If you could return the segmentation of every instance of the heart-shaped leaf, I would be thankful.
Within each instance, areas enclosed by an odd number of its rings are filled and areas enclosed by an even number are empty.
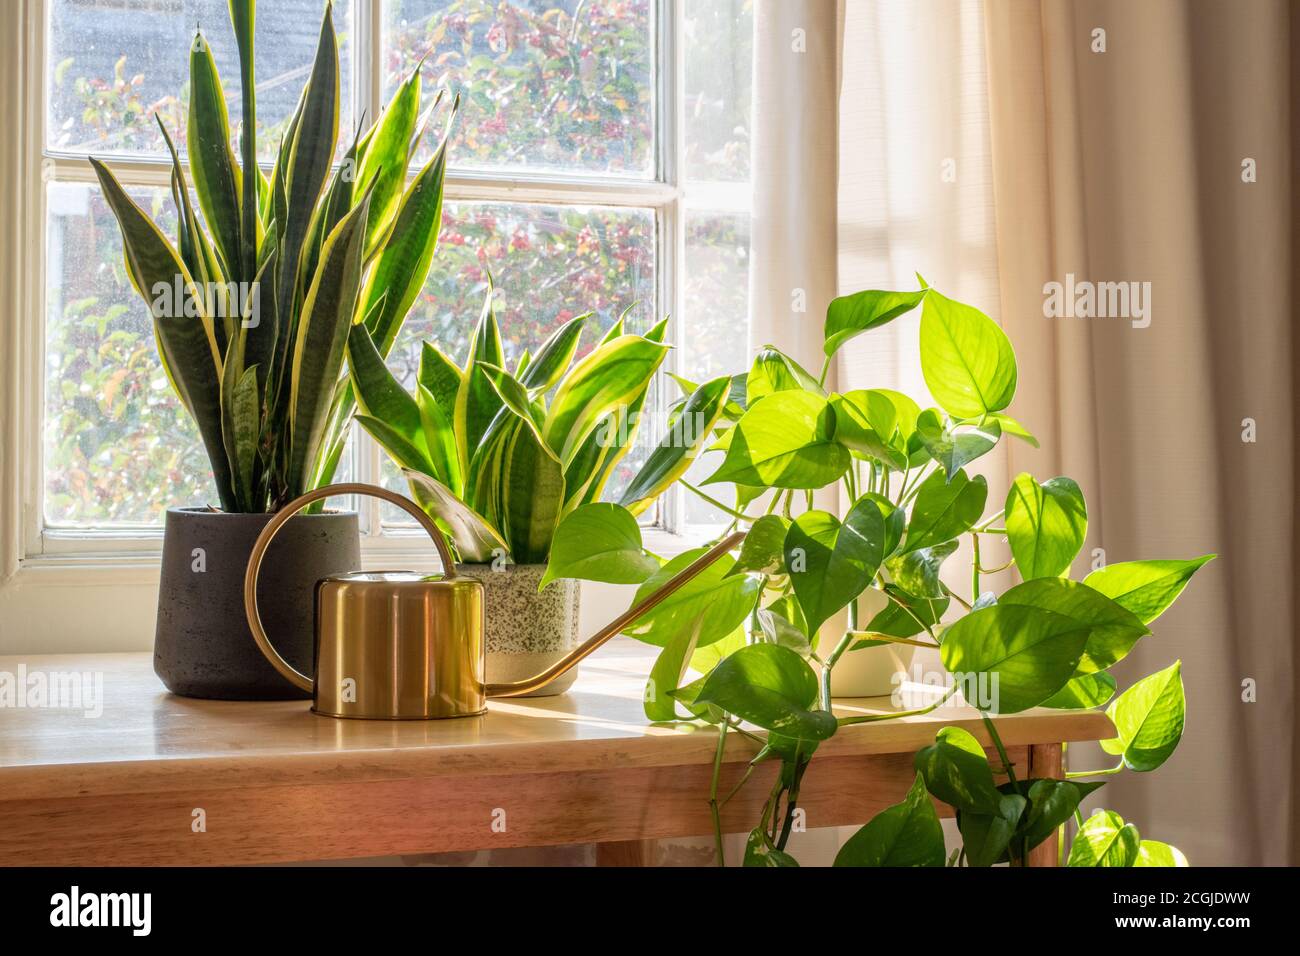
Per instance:
[[[803,390],[821,395],[825,394],[818,381],[792,358],[773,346],[769,345],[760,350],[746,379],[746,394],[748,401],[752,403],[775,392],[791,390]]]
[[[784,555],[784,544],[790,521],[778,515],[764,515],[756,520],[747,533],[736,562],[729,573],[733,575],[748,572],[753,572],[771,575],[781,574],[785,572]]]
[[[1126,824],[1118,814],[1112,811],[1098,810],[1085,822],[1073,841],[1067,865],[1071,867],[1128,867],[1134,865],[1139,855],[1140,836],[1133,824]]]
[[[1073,815],[1084,797],[1105,784],[1051,779],[1037,779],[1019,782],[1021,788],[1028,786],[1029,811],[1025,819],[1021,838],[1025,841],[1026,849],[1031,850],[1053,835],[1057,829]]]
[[[722,465],[705,483],[732,482],[747,485],[791,489],[816,489],[839,479],[851,462],[849,451],[834,439],[835,415],[826,399],[807,391],[781,391],[769,395],[753,403],[729,434],[725,446],[726,457]]]
[[[912,292],[901,292],[874,290],[866,290],[833,299],[828,307],[824,330],[824,351],[827,356],[833,355],[847,341],[861,333],[885,324],[915,308],[927,294],[927,290],[923,289]]]
[[[884,590],[891,600],[867,625],[866,630],[895,637],[910,638],[922,632],[926,626],[933,627],[947,609],[950,600],[946,597],[931,599],[919,598],[910,594],[895,584],[886,584]]]
[[[561,520],[554,532],[547,569],[541,583],[541,587],[558,578],[573,578],[619,584],[639,584],[659,570],[659,562],[644,550],[640,528],[635,518],[627,509],[612,503],[589,503],[579,507]]]
[[[760,586],[759,579],[748,575],[727,577],[734,560],[725,555],[623,630],[624,633],[646,643],[662,647],[684,629],[694,628],[698,619],[702,619],[698,644],[702,647],[724,638],[742,624],[756,603]],[[671,578],[705,553],[706,548],[697,548],[676,556],[641,584],[634,598],[634,604],[643,601]]]
[[[1092,572],[1083,582],[1131,611],[1146,624],[1152,623],[1173,603],[1196,571],[1217,556],[1208,554],[1191,560],[1153,560],[1118,563]]]
[[[983,748],[969,732],[957,727],[943,727],[937,732],[935,743],[918,751],[914,759],[915,768],[922,777],[929,792],[958,810],[997,814],[1003,798],[994,783],[992,772]]]
[[[949,299],[931,289],[925,298],[920,329],[920,358],[924,379],[935,400],[954,418],[971,419],[1002,410],[1010,404],[1016,390],[1017,372],[1014,352],[1008,339],[999,326],[977,309]]]
[[[946,858],[943,831],[922,777],[918,774],[905,799],[879,813],[845,842],[833,862],[835,867],[942,867]]]
[[[987,481],[982,475],[971,480],[961,469],[946,478],[944,472],[936,470],[921,484],[916,497],[903,547],[905,551],[911,551],[948,542],[966,532],[981,518],[987,498]]]
[[[696,699],[697,703],[711,704],[767,730],[795,739],[822,740],[831,737],[837,729],[836,718],[827,711],[811,710],[818,694],[818,678],[809,665],[794,651],[772,644],[746,645],[718,664],[706,679]]]
[[[1185,867],[1189,866],[1187,859],[1181,851],[1171,845],[1157,841],[1143,839],[1140,843],[1137,857],[1131,865],[1135,867]]]
[[[926,451],[941,467],[949,478],[965,465],[992,450],[1001,438],[1001,428],[997,421],[991,420],[985,425],[957,425],[944,419],[936,409],[929,409],[921,413],[917,421],[917,432]]]
[[[895,583],[906,592],[919,598],[934,599],[944,598],[944,591],[938,575],[943,562],[957,550],[958,542],[953,540],[944,543],[907,552],[886,562],[886,567]]]
[[[892,399],[881,390],[857,390],[842,394],[831,395],[830,401],[836,420],[835,438],[857,456],[876,460],[897,471],[903,471],[908,465],[905,441],[899,436],[897,407]]]
[[[1020,474],[1008,494],[1005,506],[1005,517],[1009,543],[1018,568],[1025,580],[1041,577],[1052,577],[1065,573],[1082,546],[1087,528],[1087,512],[1083,496],[1077,484],[1069,478],[1059,477],[1040,484],[1027,474]]]
[[[964,811],[959,812],[958,824],[963,840],[963,845],[969,865],[975,867],[988,867],[1001,860],[1007,852],[1027,806],[1027,799],[1017,794],[1008,794],[1000,797],[996,813]]]
[[[1057,709],[1087,709],[1103,706],[1113,697],[1116,689],[1116,682],[1114,677],[1104,671],[1075,676],[1059,691],[1043,702],[1042,706]]]
[[[1087,627],[1090,633],[1078,670],[1079,675],[1104,670],[1126,656],[1139,639],[1149,633],[1148,628],[1130,611],[1086,585],[1064,579],[1052,577],[1034,579],[1015,586],[1002,595],[999,602],[1004,605],[1015,604],[1033,606],[1072,618],[1082,627]]]
[[[940,655],[945,667],[954,675],[996,674],[993,712],[1014,713],[1040,704],[1059,691],[1074,674],[1090,632],[1071,618],[1035,607],[1000,603],[968,614],[949,627],[944,634]]]
[[[876,502],[864,498],[855,503],[842,524],[834,515],[818,510],[808,511],[798,516],[787,533],[785,543],[786,568],[804,613],[810,637],[834,613],[844,607],[868,587],[880,564],[883,555],[884,523]]]
[[[802,629],[797,627],[779,612],[771,608],[759,609],[756,615],[763,637],[770,643],[789,648],[806,659],[811,655],[813,648],[812,642]]]
[[[1101,747],[1109,753],[1123,755],[1124,765],[1136,771],[1151,771],[1163,764],[1178,746],[1184,728],[1186,703],[1181,676],[1181,662],[1176,660],[1173,665],[1142,679],[1122,693],[1106,711],[1116,728],[1118,737],[1101,742]]]

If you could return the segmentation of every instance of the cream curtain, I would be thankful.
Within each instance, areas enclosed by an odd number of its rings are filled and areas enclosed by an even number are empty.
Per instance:
[[[1294,66],[1300,18],[1283,0],[1226,3],[1202,0],[846,0],[843,24],[838,231],[839,289],[912,287],[914,269],[947,293],[978,305],[1008,329],[1022,369],[1015,411],[1042,439],[1041,451],[1013,442],[983,468],[996,488],[1021,471],[1075,476],[1089,497],[1091,530],[1076,572],[1086,572],[1095,548],[1109,561],[1221,553],[1117,674],[1122,686],[1181,657],[1189,700],[1188,725],[1178,754],[1154,775],[1122,774],[1086,806],[1112,806],[1153,837],[1180,845],[1195,864],[1300,863],[1296,754],[1295,455],[1293,436],[1296,371],[1291,332],[1296,315]],[[921,396],[914,316],[851,343],[838,370],[841,388],[889,383]],[[1150,319],[1044,318],[1044,283],[1150,282]],[[1101,766],[1109,757],[1076,751],[1075,766]],[[1245,418],[1254,421],[1256,441],[1242,441]]]
[[[1011,469],[1073,474],[1084,484],[1092,507],[1088,548],[1104,548],[1106,560],[1221,553],[1119,671],[1121,686],[1180,657],[1189,699],[1189,722],[1177,755],[1154,775],[1121,774],[1105,799],[1149,833],[1182,847],[1194,864],[1300,864],[1296,753],[1295,478],[1293,324],[1296,316],[1293,151],[1297,127],[1293,101],[1297,14],[1285,0],[1243,2],[989,0],[985,3],[1002,319],[1018,349],[1023,376],[1018,401],[1044,441],[1042,451],[1011,448]],[[1043,318],[1043,285],[1071,274],[1079,281],[1150,282],[1150,320]]]

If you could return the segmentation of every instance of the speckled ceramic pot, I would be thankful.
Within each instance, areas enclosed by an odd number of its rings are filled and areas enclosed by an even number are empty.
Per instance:
[[[538,587],[546,570],[546,565],[508,565],[495,569],[491,564],[464,564],[456,566],[458,573],[475,578],[484,585],[486,617],[487,682],[492,683],[510,683],[531,677],[545,670],[579,644],[579,582],[575,580],[555,580],[539,593]],[[576,667],[546,687],[530,696],[552,696],[566,691],[577,677]]]
[[[268,514],[232,514],[204,509],[172,508],[166,512],[153,667],[168,690],[181,696],[233,700],[282,700],[309,697],[277,673],[259,650],[248,627],[243,604],[244,575],[253,544],[272,516]],[[314,674],[315,585],[320,579],[354,570],[361,565],[357,514],[350,512],[328,512],[320,514],[300,514],[289,521],[269,547],[258,584],[259,603],[265,626],[278,651],[300,672]]]

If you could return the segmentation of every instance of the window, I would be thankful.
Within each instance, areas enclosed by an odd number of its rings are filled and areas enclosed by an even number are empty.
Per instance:
[[[630,326],[643,330],[664,314],[673,316],[671,370],[694,380],[743,366],[748,307],[749,152],[753,0],[334,0],[343,71],[341,132],[374,118],[402,76],[421,63],[426,88],[447,87],[464,97],[453,138],[442,234],[430,276],[388,361],[397,372],[412,377],[420,340],[429,338],[459,356],[492,271],[506,349],[512,359],[574,314],[594,309],[603,328],[631,305]],[[157,361],[147,312],[125,278],[116,226],[94,182],[87,157],[105,157],[140,202],[166,219],[171,201],[156,112],[183,143],[187,50],[196,26],[203,28],[223,76],[232,126],[239,122],[238,73],[225,0],[47,0],[27,4],[29,56],[42,76],[43,99],[28,125],[43,180],[29,250],[44,296],[30,312],[42,322],[23,339],[39,388],[40,427],[24,429],[27,455],[40,466],[24,468],[25,554],[38,557],[156,550],[163,508],[209,497],[207,460]],[[323,0],[277,0],[257,5],[258,141],[268,163],[312,61]],[[339,476],[401,485],[376,444],[357,431]],[[360,501],[369,549],[414,546],[398,514]],[[659,529],[676,533],[719,518],[698,502],[669,497],[651,517]],[[659,381],[653,397],[661,410],[673,394]],[[644,431],[639,454],[658,436]]]

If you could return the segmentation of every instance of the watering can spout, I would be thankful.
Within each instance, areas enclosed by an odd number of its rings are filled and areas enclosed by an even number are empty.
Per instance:
[[[665,600],[729,551],[738,546],[745,536],[744,532],[736,532],[723,539],[639,603],[610,622],[582,644],[543,672],[525,680],[509,683],[487,684],[487,694],[491,697],[507,697],[527,695],[541,689],[557,679],[644,614]]]
[[[313,490],[291,501],[271,518],[252,548],[244,581],[244,609],[253,638],[263,655],[286,680],[313,695],[315,712],[329,716],[380,719],[428,719],[483,714],[487,698],[528,695],[550,684],[641,616],[674,594],[744,539],[743,531],[728,536],[549,668],[524,681],[486,684],[484,585],[471,577],[457,575],[451,549],[437,524],[410,500],[387,489],[359,483],[344,483]],[[407,511],[433,539],[444,568],[443,575],[422,575],[410,572],[351,573],[317,582],[315,647],[316,677],[308,677],[289,664],[270,642],[258,610],[257,587],[258,573],[274,536],[298,511],[329,496],[351,494],[381,498]]]

